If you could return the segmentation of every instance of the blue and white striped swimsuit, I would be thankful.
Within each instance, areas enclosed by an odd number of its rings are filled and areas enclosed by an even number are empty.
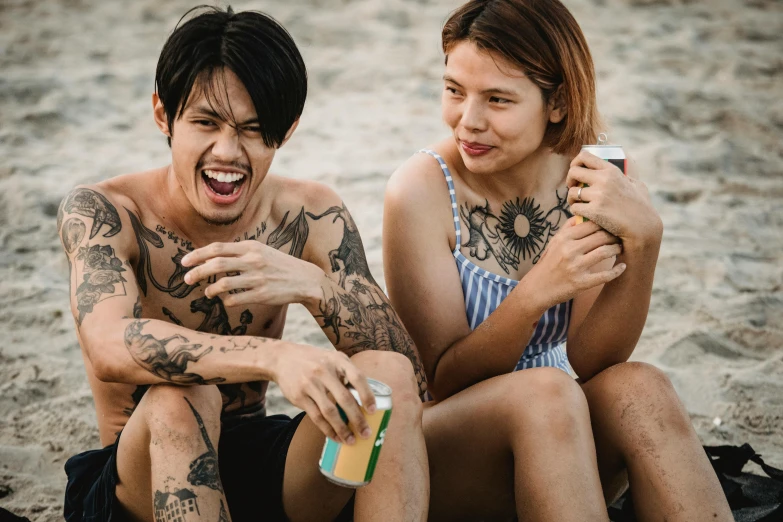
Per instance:
[[[419,151],[428,154],[437,160],[445,176],[449,191],[456,234],[456,246],[452,253],[457,264],[464,295],[467,319],[472,331],[492,313],[517,285],[518,281],[489,272],[474,264],[461,253],[461,227],[453,179],[447,165],[441,156],[432,150],[424,149]],[[514,370],[520,370],[539,367],[557,367],[569,373],[569,365],[565,349],[565,344],[569,325],[572,301],[568,301],[557,305],[547,310],[538,322],[534,332]]]

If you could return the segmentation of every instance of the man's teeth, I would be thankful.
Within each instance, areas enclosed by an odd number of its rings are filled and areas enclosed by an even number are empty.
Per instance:
[[[204,170],[204,174],[210,178],[215,179],[220,182],[226,183],[227,182],[236,182],[241,180],[245,177],[244,174],[238,173],[227,173],[218,171],[208,170]]]

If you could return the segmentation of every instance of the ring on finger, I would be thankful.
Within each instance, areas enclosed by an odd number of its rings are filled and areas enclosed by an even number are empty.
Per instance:
[[[577,202],[583,202],[581,195],[582,189],[585,187],[580,187],[577,193],[576,198]]]

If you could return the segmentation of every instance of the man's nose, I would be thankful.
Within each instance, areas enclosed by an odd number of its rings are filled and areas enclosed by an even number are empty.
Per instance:
[[[242,155],[238,130],[226,124],[221,130],[212,149],[212,155],[219,160],[229,162],[239,159]]]

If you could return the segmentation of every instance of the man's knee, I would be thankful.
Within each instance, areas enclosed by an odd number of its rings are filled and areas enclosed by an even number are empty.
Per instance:
[[[419,397],[417,383],[412,364],[408,358],[398,352],[380,351],[372,351],[368,350],[355,355],[350,360],[367,375],[386,384],[392,388],[393,408],[398,411],[402,409],[413,409],[421,414],[421,401]]]
[[[222,404],[221,394],[216,386],[180,386],[164,384],[150,386],[142,399],[145,418],[151,432],[161,431],[178,433],[199,431],[202,425],[210,431],[219,427]]]

